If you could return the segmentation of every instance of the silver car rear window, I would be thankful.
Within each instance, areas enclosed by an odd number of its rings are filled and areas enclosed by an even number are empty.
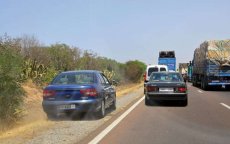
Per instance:
[[[150,81],[159,81],[163,82],[164,81],[179,82],[183,81],[183,80],[180,74],[178,73],[152,73],[151,78],[150,76]]]

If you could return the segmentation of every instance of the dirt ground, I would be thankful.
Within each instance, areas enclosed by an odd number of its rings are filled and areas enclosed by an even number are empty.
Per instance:
[[[38,87],[30,81],[29,81],[21,86],[23,87],[23,88],[26,92],[26,96],[25,101],[24,110],[25,115],[22,120],[21,120],[14,126],[4,131],[0,131],[0,139],[9,138],[9,137],[13,137],[19,134],[24,134],[25,136],[24,137],[25,139],[30,138],[33,134],[35,130],[37,131],[41,131],[47,129],[56,123],[53,122],[48,120],[46,114],[44,113],[41,104],[42,106],[42,89]],[[143,83],[134,84],[133,83],[115,87],[116,91],[117,97],[120,97],[136,89],[137,89],[143,85]]]

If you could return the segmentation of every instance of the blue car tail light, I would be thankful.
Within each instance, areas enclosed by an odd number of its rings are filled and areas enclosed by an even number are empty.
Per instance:
[[[89,96],[94,97],[98,95],[97,90],[94,88],[90,88],[86,89],[82,89],[81,88],[80,93],[85,96]]]
[[[54,90],[43,90],[43,98],[52,97],[54,97],[56,95],[56,91]]]

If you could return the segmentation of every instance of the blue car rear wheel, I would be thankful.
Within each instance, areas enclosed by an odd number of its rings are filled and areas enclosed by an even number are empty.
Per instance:
[[[112,110],[116,110],[116,98],[115,98],[111,106]]]
[[[105,114],[105,102],[103,99],[101,102],[101,106],[99,111],[97,113],[96,111],[96,116],[99,118],[104,118]]]

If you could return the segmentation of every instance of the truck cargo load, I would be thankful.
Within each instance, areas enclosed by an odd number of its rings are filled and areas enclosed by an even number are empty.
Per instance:
[[[188,72],[188,67],[189,63],[179,63],[179,72],[182,74],[187,74]]]
[[[200,85],[202,89],[206,89],[210,86],[221,86],[224,88],[230,85],[230,40],[212,40],[210,41],[206,41],[201,44],[199,48],[195,49],[193,59],[193,85]]]

